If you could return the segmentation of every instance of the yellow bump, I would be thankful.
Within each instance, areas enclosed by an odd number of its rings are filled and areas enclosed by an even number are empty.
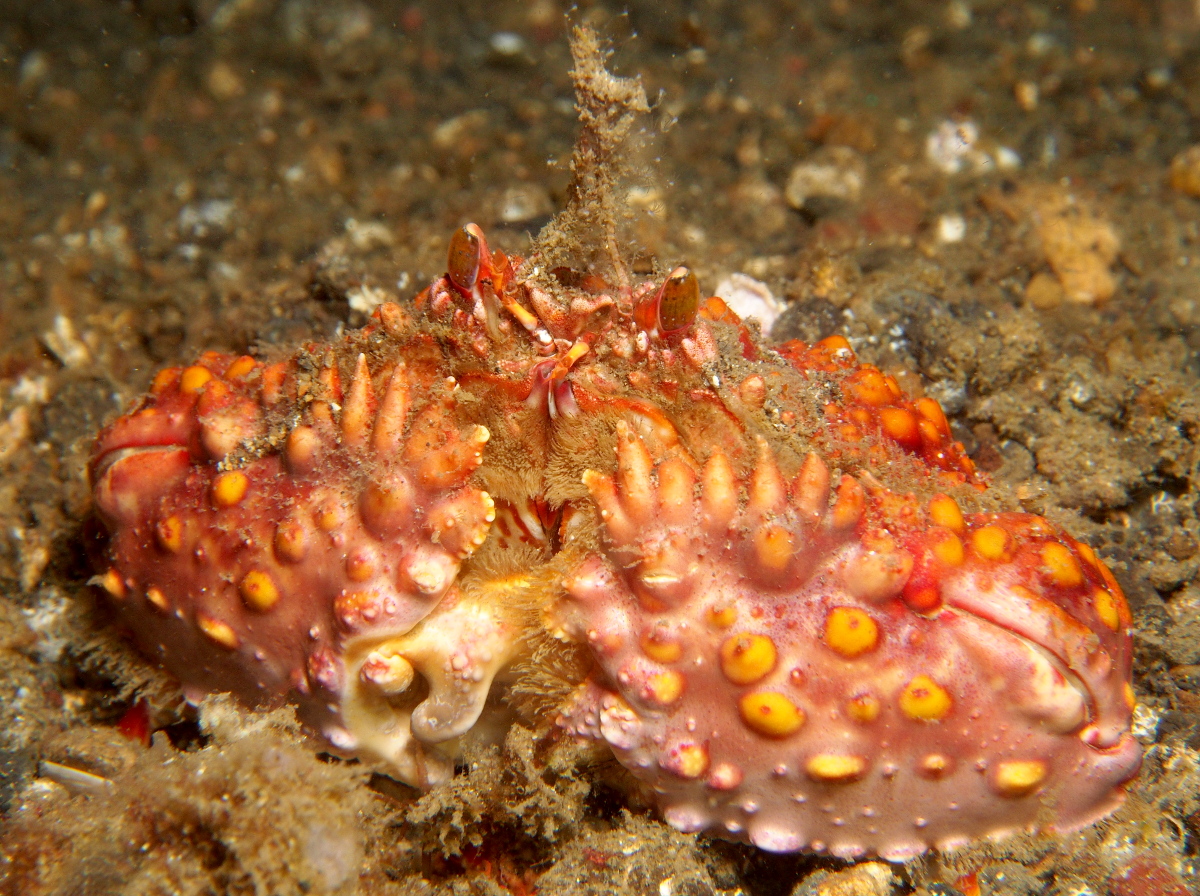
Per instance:
[[[314,519],[318,527],[326,532],[330,532],[340,527],[344,521],[344,513],[341,507],[332,501],[328,501],[314,512]]]
[[[685,682],[684,677],[676,670],[671,669],[663,672],[651,674],[647,679],[646,692],[649,698],[661,706],[668,706],[677,701],[683,693]]]
[[[367,590],[343,591],[334,599],[334,611],[337,617],[349,628],[360,626],[364,621],[370,623],[377,618],[381,602],[378,591],[374,589]]]
[[[675,662],[682,656],[682,645],[674,635],[660,628],[654,628],[643,635],[640,642],[643,651],[647,657],[659,663],[668,664]]]
[[[157,373],[152,382],[151,386],[151,390],[155,395],[160,394],[173,384],[180,375],[180,368],[176,367],[164,369]]]
[[[213,481],[212,490],[212,498],[217,507],[232,507],[241,501],[245,495],[248,487],[248,480],[245,474],[240,471],[228,471],[219,474]]]
[[[942,719],[950,712],[952,701],[948,692],[926,675],[920,674],[911,679],[900,694],[899,702],[902,712],[911,719],[922,721],[933,721]]]
[[[858,778],[865,772],[867,764],[865,757],[855,755],[833,754],[816,754],[806,762],[805,769],[809,777],[817,781],[839,783],[849,782]]]
[[[1047,776],[1047,767],[1045,762],[1038,760],[1014,761],[1003,761],[997,765],[994,780],[995,789],[999,795],[1012,798],[1024,796],[1038,788]]]
[[[294,520],[285,520],[278,525],[274,538],[274,547],[276,556],[283,560],[294,562],[298,562],[304,559],[307,551],[307,536],[304,527]]]
[[[320,443],[320,438],[312,426],[300,425],[292,429],[286,437],[284,454],[289,470],[295,474],[300,475],[313,471]]]
[[[702,744],[686,744],[676,750],[671,763],[671,770],[681,777],[689,779],[699,778],[707,770],[709,759],[707,749]]]
[[[194,394],[204,387],[212,378],[212,373],[205,367],[197,365],[186,368],[183,372],[180,381],[180,390],[187,394]]]
[[[280,596],[278,589],[268,573],[260,570],[251,570],[243,578],[239,586],[239,591],[244,601],[250,608],[264,612],[271,609],[279,600]]]
[[[855,525],[863,514],[865,502],[865,492],[861,484],[856,480],[844,474],[837,488],[837,496],[831,511],[831,524],[835,530],[845,530]]]
[[[827,614],[824,637],[826,644],[835,652],[846,658],[854,658],[875,649],[878,643],[878,625],[864,610],[848,607],[835,607]]]
[[[875,696],[868,694],[853,697],[847,704],[847,713],[854,721],[865,724],[873,722],[879,715],[881,708],[880,701]]]
[[[794,537],[789,531],[778,525],[766,525],[755,531],[754,544],[756,558],[764,568],[773,572],[780,572],[786,569],[794,554]]]
[[[1051,524],[1044,517],[1036,516],[1032,516],[1028,522],[1026,530],[1027,534],[1033,537],[1050,537],[1053,532]]]
[[[726,639],[720,649],[720,656],[722,671],[731,682],[738,685],[752,684],[762,679],[775,667],[777,655],[774,643],[767,636],[744,633],[738,633]]]
[[[766,394],[766,384],[761,376],[754,374],[745,378],[738,387],[739,398],[745,403],[753,407],[762,408],[765,402]]]
[[[1136,706],[1136,695],[1132,686],[1129,682],[1125,682],[1123,686],[1123,693],[1124,701],[1128,709],[1132,712]]]
[[[233,629],[227,624],[213,617],[197,613],[196,622],[202,633],[219,645],[228,649],[235,649],[239,644],[239,640]]]
[[[362,681],[373,686],[386,695],[397,695],[407,691],[415,676],[415,669],[402,655],[396,653],[396,646],[385,643],[370,653],[360,668],[359,676]]]
[[[1104,589],[1098,589],[1093,596],[1093,603],[1101,622],[1111,630],[1115,632],[1120,630],[1121,621],[1117,598],[1110,592]]]
[[[736,620],[736,610],[731,606],[714,606],[709,608],[707,615],[709,624],[716,628],[723,629],[729,628]]]
[[[182,523],[178,516],[172,515],[157,523],[155,528],[156,540],[161,549],[174,553],[180,550],[182,543]]]
[[[127,592],[125,584],[121,576],[114,568],[109,568],[100,579],[100,584],[110,596],[117,599],[121,599],[125,597]]]
[[[965,557],[963,543],[954,532],[948,529],[935,530],[931,532],[933,540],[931,549],[934,556],[938,561],[947,566],[953,567],[961,565]]]
[[[168,602],[164,593],[161,589],[152,586],[146,590],[146,598],[151,604],[161,611],[167,612],[169,608]]]
[[[744,695],[738,703],[741,716],[746,725],[758,733],[772,737],[783,737],[793,733],[801,728],[805,720],[804,712],[783,695],[776,692],[757,692]]]
[[[345,567],[347,577],[353,582],[363,582],[373,577],[376,572],[375,558],[368,551],[359,551],[346,556]]]
[[[946,494],[940,494],[933,497],[930,501],[928,507],[929,516],[932,523],[960,535],[965,531],[965,520],[962,513],[955,500]]]
[[[948,756],[938,753],[930,753],[922,757],[918,762],[918,770],[923,776],[931,778],[939,778],[945,775],[951,768],[951,761]]]
[[[930,423],[939,434],[950,435],[949,424],[939,403],[931,398],[926,397],[916,400],[915,405],[918,412],[926,421]]]
[[[686,525],[691,524],[694,514],[695,475],[690,467],[678,456],[671,456],[660,464],[658,470],[658,499],[661,517],[665,523],[677,525]]]
[[[738,509],[738,493],[734,472],[727,458],[718,450],[711,455],[703,468],[701,498],[701,521],[709,531],[719,533],[724,531]]]
[[[918,424],[919,436],[923,445],[936,445],[942,440],[942,435],[939,431],[936,425],[927,419],[919,419]]]
[[[869,533],[863,533],[860,540],[865,552],[852,563],[845,565],[842,569],[843,580],[850,594],[875,604],[879,604],[898,596],[907,584],[914,565],[913,555],[904,550],[896,550],[883,539],[872,538]]]
[[[709,788],[720,791],[729,791],[738,788],[744,779],[744,773],[737,766],[727,762],[722,762],[713,767],[706,783]]]
[[[1075,544],[1076,551],[1090,564],[1098,567],[1099,563],[1098,558],[1093,549],[1085,543],[1077,542]]]
[[[1008,532],[998,525],[987,525],[973,532],[971,538],[972,545],[977,553],[985,559],[995,561],[1005,561],[1011,558],[1011,538]]]
[[[846,379],[843,389],[860,402],[873,407],[878,407],[882,406],[892,399],[891,391],[888,387],[884,375],[877,369],[865,365]]]
[[[1042,563],[1049,577],[1055,584],[1065,588],[1074,587],[1083,583],[1084,579],[1083,572],[1077,559],[1069,548],[1059,542],[1054,541],[1045,543],[1042,549],[1041,556]]]
[[[903,445],[911,446],[920,444],[920,433],[917,418],[910,412],[902,408],[883,407],[878,411],[882,430],[890,437]]]
[[[1097,569],[1100,573],[1106,587],[1116,595],[1122,595],[1122,592],[1116,580],[1111,571],[1105,563],[1097,561]]]
[[[257,365],[255,359],[247,355],[243,355],[233,361],[225,372],[225,378],[230,379],[239,378],[253,371]]]
[[[823,349],[827,354],[832,355],[842,354],[851,360],[855,357],[850,344],[846,338],[840,335],[834,335],[825,338],[816,343],[814,347]]]
[[[881,553],[894,553],[897,549],[897,541],[890,531],[882,528],[872,528],[863,532],[860,538],[861,543],[869,551]]]

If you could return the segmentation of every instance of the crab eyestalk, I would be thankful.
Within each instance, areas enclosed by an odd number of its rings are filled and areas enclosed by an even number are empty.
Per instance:
[[[460,228],[451,238],[447,262],[447,278],[457,291],[472,303],[472,312],[478,316],[482,313],[490,336],[495,340],[501,336],[495,274],[486,240],[480,228],[473,223]]]
[[[473,303],[472,311],[483,319],[492,339],[500,339],[503,334],[500,311],[505,310],[528,332],[545,345],[551,341],[537,316],[520,304],[510,293],[509,286],[515,277],[508,256],[498,250],[491,254],[482,231],[476,224],[470,223],[457,231],[451,239],[447,263],[447,278],[458,292]]]
[[[454,233],[451,239],[448,253],[447,274],[452,284],[466,297],[472,296],[487,258],[487,244],[481,230],[475,224],[468,224]]]
[[[664,333],[674,332],[690,325],[695,318],[700,300],[699,284],[695,274],[688,268],[679,266],[669,275],[659,293],[657,313],[659,329]]]
[[[695,320],[700,302],[699,283],[694,273],[686,266],[678,266],[670,273],[659,288],[651,293],[649,297],[638,304],[634,312],[637,323],[646,332],[652,334],[669,334],[684,329]]]

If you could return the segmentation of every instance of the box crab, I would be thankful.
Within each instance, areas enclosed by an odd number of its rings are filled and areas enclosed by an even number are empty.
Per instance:
[[[158,374],[148,396],[99,436],[91,466],[96,509],[108,532],[97,580],[134,640],[193,692],[230,691],[254,706],[289,699],[335,751],[375,759],[401,780],[427,788],[447,779],[465,742],[496,737],[512,719],[512,699],[532,679],[558,676],[563,699],[540,719],[562,733],[601,742],[651,790],[671,825],[744,839],[768,850],[901,857],[1034,825],[1075,829],[1113,810],[1141,761],[1132,733],[1130,612],[1112,575],[1091,549],[1037,515],[972,510],[984,486],[932,399],[910,399],[890,376],[857,360],[844,338],[769,347],[717,299],[704,299],[689,269],[614,288],[594,277],[491,251],[480,228],[468,224],[451,238],[447,270],[409,305],[383,304],[365,328],[275,363],[214,353]]]

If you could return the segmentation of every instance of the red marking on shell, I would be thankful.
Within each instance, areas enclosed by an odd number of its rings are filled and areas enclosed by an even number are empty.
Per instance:
[[[118,722],[117,729],[121,734],[145,747],[149,747],[151,738],[151,726],[149,706],[146,698],[141,698],[125,711]]]

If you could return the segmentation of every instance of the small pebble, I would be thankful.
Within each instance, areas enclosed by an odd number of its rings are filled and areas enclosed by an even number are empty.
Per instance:
[[[50,65],[49,58],[45,52],[38,50],[34,50],[23,57],[19,66],[18,81],[20,88],[25,91],[31,91],[41,85],[46,79],[50,71]]]
[[[107,207],[109,202],[107,194],[98,190],[91,193],[87,198],[85,202],[84,209],[85,215],[90,219],[94,219],[100,215]]]
[[[236,98],[244,94],[245,88],[242,80],[229,64],[223,61],[217,61],[209,70],[206,82],[210,94],[216,99],[225,101]]]
[[[1110,878],[1108,888],[1110,896],[1190,896],[1189,890],[1182,878],[1163,861],[1151,855],[1140,855]]]
[[[489,48],[496,56],[507,59],[519,58],[528,52],[527,44],[522,36],[513,32],[502,31],[492,34],[489,40]]]
[[[894,891],[895,878],[889,865],[881,862],[868,862],[841,871],[831,872],[818,872],[810,876],[792,891],[792,896],[890,896]]]
[[[1041,310],[1051,310],[1061,305],[1065,298],[1065,293],[1057,278],[1046,272],[1038,272],[1030,280],[1025,289],[1025,298],[1030,305]]]
[[[809,198],[816,197],[855,202],[861,195],[865,179],[865,164],[857,152],[846,147],[831,146],[820,150],[807,160],[794,166],[791,171],[785,189],[785,199],[794,208],[802,208]]]
[[[513,224],[528,222],[551,213],[554,205],[546,189],[535,183],[521,183],[506,188],[501,195],[497,209],[497,217],[503,222]]]
[[[758,320],[764,333],[769,333],[785,306],[774,296],[766,284],[743,273],[735,272],[724,278],[717,286],[715,294],[723,300],[730,309],[743,319],[754,318]]]
[[[1111,268],[1116,259],[1120,244],[1119,238],[1109,222],[1081,203],[1075,202],[1072,197],[1052,196],[1040,205],[1041,219],[1035,231],[1047,260],[1059,279],[1067,299],[1078,304],[1103,303],[1115,293],[1117,284]]]
[[[946,174],[956,174],[969,167],[977,168],[985,165],[986,154],[981,153],[976,147],[979,137],[979,126],[969,119],[961,122],[941,121],[926,138],[926,157],[941,171]],[[990,167],[989,159],[986,167]]]
[[[947,6],[945,16],[947,25],[954,30],[963,30],[971,26],[973,19],[972,6],[964,0],[952,0]]]
[[[939,217],[937,227],[937,237],[939,242],[949,244],[961,242],[964,238],[966,233],[966,222],[963,216],[958,214],[944,214]]]
[[[1200,199],[1200,144],[1196,144],[1181,152],[1172,159],[1169,171],[1169,184],[1172,189],[1194,198]]]
[[[1036,83],[1029,81],[1019,81],[1014,86],[1014,95],[1017,103],[1023,111],[1032,112],[1037,108],[1039,99],[1039,89]]]

